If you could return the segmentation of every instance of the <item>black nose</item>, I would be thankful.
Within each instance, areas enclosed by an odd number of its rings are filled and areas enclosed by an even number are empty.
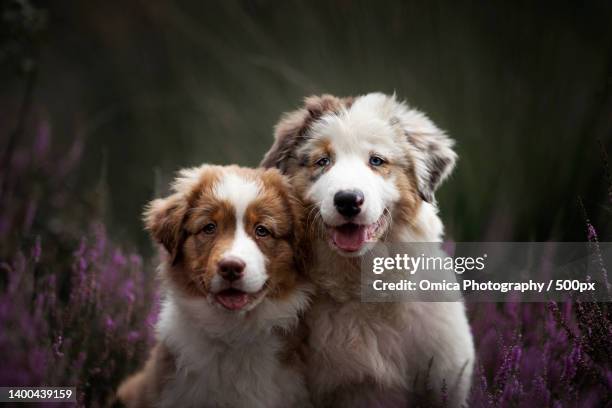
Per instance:
[[[358,190],[343,190],[338,192],[334,196],[334,204],[338,212],[342,215],[348,218],[356,216],[361,211],[361,207],[364,201],[364,196],[362,192]]]
[[[218,264],[219,272],[222,278],[231,282],[237,280],[241,278],[246,265],[244,261],[237,257],[232,256],[228,256],[220,260]]]

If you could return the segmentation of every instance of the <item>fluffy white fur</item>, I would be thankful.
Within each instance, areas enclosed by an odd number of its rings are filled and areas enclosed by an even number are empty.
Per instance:
[[[298,322],[298,315],[307,307],[310,290],[309,286],[302,286],[285,301],[272,301],[265,299],[251,312],[247,320],[244,314],[227,311],[211,306],[206,300],[187,299],[171,290],[164,300],[159,321],[157,325],[157,337],[175,356],[176,376],[165,388],[159,403],[160,407],[295,407],[308,406],[309,401],[304,382],[298,371],[281,365],[277,357],[282,344],[277,331],[293,329]]]
[[[465,404],[470,387],[474,361],[474,345],[462,302],[362,303],[360,299],[360,285],[352,279],[339,281],[333,277],[336,271],[349,271],[358,278],[360,269],[330,248],[326,241],[316,244],[314,274],[322,278],[316,283],[323,288],[323,295],[316,298],[306,318],[309,327],[308,382],[316,405],[340,407],[402,407],[426,397],[429,404],[441,404],[443,382],[448,392],[447,406],[456,407]],[[389,242],[438,242],[442,233],[442,225],[433,205],[424,203],[415,222],[424,233],[419,235],[409,228],[392,229]]]
[[[421,404],[442,404],[442,388],[446,388],[448,397],[447,406],[459,406],[465,404],[469,391],[474,361],[473,340],[462,302],[361,303],[359,257],[372,247],[367,244],[356,253],[344,253],[322,236],[314,244],[314,260],[309,273],[320,291],[305,319],[310,330],[307,358],[309,386],[316,406],[341,407],[402,407],[411,402]],[[359,188],[365,197],[361,212],[353,221],[362,225],[375,223],[387,208],[390,214],[396,209],[400,193],[394,179],[376,173],[368,165],[369,155],[376,154],[413,171],[421,201],[413,219],[408,222],[389,221],[386,233],[379,239],[391,243],[440,242],[443,232],[433,192],[452,170],[456,157],[451,139],[422,113],[387,95],[376,93],[355,98],[352,103],[329,96],[307,98],[305,108],[285,115],[277,126],[276,141],[264,159],[263,165],[279,167],[292,177],[303,171],[309,150],[319,138],[330,142],[334,155],[328,169],[318,177],[311,177],[303,196],[318,208],[322,223],[332,227],[346,222],[334,208],[333,197],[338,190]]]
[[[241,177],[236,169],[223,170],[212,191],[216,198],[230,204],[233,208],[236,222],[230,244],[221,257],[229,256],[238,257],[246,264],[242,277],[230,283],[216,273],[205,296],[196,296],[187,293],[171,276],[180,268],[167,259],[160,266],[160,274],[163,278],[163,298],[160,316],[156,326],[157,345],[164,351],[152,355],[144,370],[127,380],[118,392],[119,397],[130,406],[145,407],[154,406],[164,408],[178,407],[209,408],[302,408],[311,405],[304,378],[303,365],[297,358],[295,340],[299,318],[308,307],[313,288],[311,284],[298,282],[282,297],[268,297],[265,286],[270,276],[266,266],[273,265],[275,260],[269,259],[245,230],[245,216],[248,206],[266,190],[258,179]],[[241,310],[227,310],[214,300],[216,293],[230,286],[248,293],[264,293]],[[205,175],[206,166],[182,171],[174,186],[175,193],[189,195]],[[153,203],[163,212],[166,206],[162,199]],[[227,225],[218,225],[229,230]]]

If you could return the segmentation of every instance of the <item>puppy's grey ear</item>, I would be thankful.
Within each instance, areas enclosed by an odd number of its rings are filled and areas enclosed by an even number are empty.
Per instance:
[[[274,132],[275,141],[271,147],[266,153],[259,166],[266,168],[277,168],[283,173],[287,173],[289,160],[293,157],[293,153],[300,144],[311,120],[309,111],[303,108],[292,112],[285,113],[275,127]]]
[[[314,122],[326,113],[339,111],[342,107],[350,104],[352,100],[348,98],[341,99],[327,94],[319,96],[310,96],[305,99],[304,107],[284,114],[276,125],[274,131],[275,140],[272,146],[265,155],[259,166],[266,168],[275,167],[285,174],[289,172],[288,171],[291,160],[296,159],[295,154],[296,149],[307,139],[307,132]]]
[[[187,235],[183,228],[184,219],[187,212],[187,204],[182,194],[176,193],[164,199],[156,199],[150,202],[145,209],[144,216],[145,227],[155,241],[162,244],[170,256],[170,261],[173,266],[179,261],[182,252],[181,249]]]
[[[447,178],[454,168],[458,156],[453,149],[455,142],[440,129],[424,114],[411,108],[400,115],[399,120],[409,143],[410,154],[413,160],[418,189],[421,196],[426,202],[435,203],[435,192],[442,182]]]

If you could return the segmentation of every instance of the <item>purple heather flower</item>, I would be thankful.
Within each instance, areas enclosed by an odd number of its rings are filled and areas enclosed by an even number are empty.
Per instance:
[[[141,336],[139,332],[137,331],[130,331],[127,336],[127,338],[128,342],[132,343],[140,339]]]
[[[107,315],[104,322],[105,322],[105,325],[106,329],[111,330],[115,328],[115,322],[111,317]]]
[[[149,262],[133,251],[129,251],[117,244],[100,219],[78,218],[78,214],[92,214],[88,209],[66,213],[64,206],[78,201],[63,181],[77,168],[84,144],[80,137],[75,140],[68,154],[60,160],[51,156],[51,125],[45,122],[40,124],[33,147],[14,155],[0,214],[0,236],[4,248],[13,248],[0,263],[0,351],[6,358],[0,366],[0,385],[77,385],[80,406],[102,406],[114,391],[118,381],[140,367],[154,339],[154,327],[159,311],[159,295],[154,288],[153,272],[143,269]],[[493,407],[506,405],[526,407],[604,406],[612,388],[612,371],[609,366],[612,334],[609,304],[563,303],[545,303],[467,304],[468,312],[477,350],[477,361],[469,407]],[[45,213],[50,220],[40,220],[39,202],[23,200],[16,197],[45,197]],[[22,180],[37,172],[41,176],[35,190]],[[595,228],[587,221],[587,235],[590,241],[599,240]],[[23,236],[36,239],[31,247],[14,238]],[[38,158],[61,165],[41,167],[35,163]],[[36,236],[25,234],[29,230],[35,231]],[[445,247],[452,252],[452,241]],[[17,186],[25,190],[16,195]],[[66,250],[72,251],[72,256],[65,256]]]
[[[134,281],[132,279],[128,279],[123,285],[121,292],[123,296],[129,303],[133,303],[135,301],[136,297],[134,293],[135,285],[134,286]]]
[[[593,225],[589,223],[587,223],[587,237],[589,241],[593,242],[598,240],[598,236],[596,231]]]

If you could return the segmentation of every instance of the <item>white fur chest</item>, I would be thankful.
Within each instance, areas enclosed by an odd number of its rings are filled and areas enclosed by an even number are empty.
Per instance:
[[[233,327],[225,322],[215,322],[214,313],[217,311],[204,308],[195,325],[192,313],[187,313],[170,300],[164,304],[157,328],[159,340],[166,345],[175,358],[176,372],[171,375],[171,380],[166,384],[158,405],[162,407],[232,407],[284,407],[293,405],[301,398],[305,397],[305,390],[301,374],[282,364],[279,357],[283,344],[281,339],[268,327],[252,324],[241,324]]]
[[[240,348],[209,344],[200,350],[194,347],[180,351],[179,364],[176,376],[168,385],[163,395],[161,406],[226,407],[258,407],[281,406],[281,387],[278,383],[278,373],[283,370],[278,363],[276,355],[268,345],[262,347],[258,342],[251,344],[246,343]]]
[[[344,258],[332,253],[324,243],[319,242],[315,249],[315,264],[310,271],[322,295],[314,301],[306,319],[309,329],[308,377],[315,401],[345,401],[344,406],[354,406],[352,402],[365,399],[368,388],[377,397],[390,390],[418,392],[431,387],[435,394],[440,392],[443,383],[452,384],[447,393],[459,404],[465,401],[469,387],[474,359],[473,343],[463,304],[459,302],[362,303],[359,292],[361,276],[359,266],[351,265],[353,258]],[[390,232],[389,242],[435,242],[440,240],[442,226],[433,206],[423,204],[417,219],[418,228],[396,228]]]

